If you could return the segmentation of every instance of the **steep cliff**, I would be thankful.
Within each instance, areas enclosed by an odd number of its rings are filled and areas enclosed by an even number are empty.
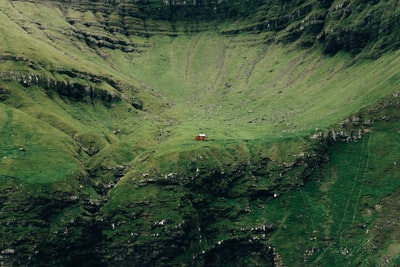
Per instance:
[[[90,10],[96,10],[97,8],[109,15],[119,14],[120,19],[112,22],[110,17],[106,18],[108,27],[123,28],[124,32],[130,32],[139,25],[141,34],[149,34],[158,33],[160,29],[164,29],[166,22],[169,22],[166,34],[178,34],[182,31],[199,31],[212,27],[220,28],[221,32],[229,34],[244,32],[270,32],[275,34],[267,42],[273,41],[289,43],[297,42],[300,46],[311,47],[315,45],[322,45],[324,52],[332,55],[342,50],[357,54],[364,52],[366,56],[376,58],[386,51],[399,48],[399,28],[400,22],[398,1],[264,1],[260,0],[256,1],[229,0],[221,1],[163,1],[153,0],[151,1],[112,1],[68,2]],[[220,23],[228,21],[232,23],[228,28],[221,27]]]

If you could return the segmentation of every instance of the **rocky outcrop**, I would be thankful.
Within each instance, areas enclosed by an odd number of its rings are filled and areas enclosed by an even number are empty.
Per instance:
[[[0,101],[4,101],[9,95],[9,91],[5,89],[1,88],[0,89]]]
[[[62,74],[69,77],[64,80],[57,80],[40,74],[10,71],[0,73],[0,78],[5,81],[16,81],[24,87],[28,88],[32,86],[37,85],[44,89],[51,99],[53,94],[56,93],[61,96],[77,101],[82,101],[93,104],[97,99],[107,105],[121,101],[124,101],[130,104],[134,108],[139,110],[143,109],[143,102],[135,97],[126,95],[121,93],[122,89],[118,83],[108,78],[61,69],[56,71],[58,74]],[[115,91],[110,91],[102,89],[101,87],[95,85],[103,82],[106,82],[115,88]],[[0,93],[1,98],[6,98],[8,90],[2,89]]]
[[[371,107],[362,110],[358,113],[338,123],[338,125],[324,130],[319,129],[315,129],[315,133],[309,138],[312,140],[330,145],[336,142],[342,142],[346,143],[359,141],[366,135],[368,135],[373,129],[374,123],[379,120],[382,121],[387,121],[395,119],[390,114],[394,114],[393,109],[399,108],[400,102],[400,92],[395,92],[389,97],[388,97],[381,102]]]
[[[207,165],[216,159],[199,155],[191,158],[193,167],[184,171],[162,174],[150,171],[133,177],[129,174],[130,166],[100,162],[92,166],[88,173],[82,173],[78,181],[81,186],[72,191],[53,191],[50,186],[39,189],[29,201],[13,202],[22,191],[14,190],[0,195],[4,204],[0,216],[0,225],[10,236],[1,244],[3,249],[1,261],[3,265],[21,265],[40,266],[46,264],[58,265],[103,266],[170,266],[177,265],[200,266],[217,266],[235,264],[261,266],[274,266],[275,252],[269,241],[269,237],[278,229],[278,225],[269,222],[265,219],[255,221],[251,219],[257,214],[255,202],[265,203],[280,196],[287,190],[298,188],[311,172],[321,157],[304,153],[292,162],[277,162],[265,157],[244,159],[232,158],[224,166],[207,169]],[[116,185],[121,190],[128,190],[129,194],[124,194],[125,201],[116,195],[107,192]],[[33,232],[28,236],[18,229],[23,225]],[[99,194],[94,198],[93,189]]]
[[[93,244],[98,243],[100,235],[98,235],[91,213],[85,210],[83,205],[82,192],[78,192],[70,193],[58,191],[51,191],[45,188],[41,188],[36,194],[30,198],[18,198],[19,190],[5,194],[1,194],[2,208],[0,215],[0,226],[2,229],[0,246],[4,249],[0,253],[0,264],[3,266],[21,266],[28,265],[32,266],[53,265],[69,265],[78,262],[80,257],[85,257],[94,253],[94,249]],[[95,263],[98,259],[88,257],[85,261],[85,266],[90,266],[90,262]],[[62,219],[58,218],[62,213]]]
[[[182,157],[183,162],[178,162],[177,165],[191,166],[185,170],[163,174],[149,170],[143,173],[137,173],[134,177],[129,171],[116,188],[124,188],[130,192],[134,192],[138,196],[130,197],[129,201],[112,209],[107,209],[115,201],[112,197],[100,211],[105,244],[102,257],[107,257],[107,265],[125,265],[129,263],[134,266],[150,265],[167,266],[173,265],[208,266],[216,266],[234,264],[250,264],[248,255],[252,255],[251,265],[260,266],[274,266],[275,251],[269,242],[269,238],[279,226],[267,221],[251,221],[256,212],[252,201],[265,203],[279,197],[287,191],[301,187],[314,169],[324,162],[325,157],[311,150],[300,154],[292,162],[282,162],[263,157],[237,158],[230,154],[231,159],[221,166],[212,168],[207,167],[220,157],[221,150],[202,154],[190,152]],[[150,158],[145,163],[152,166]],[[154,196],[147,192],[157,192]]]
[[[140,53],[145,49],[149,47],[149,45],[143,44],[138,44],[119,39],[112,35],[108,36],[99,35],[90,30],[90,25],[85,25],[89,27],[86,29],[82,29],[74,28],[73,33],[74,37],[83,40],[89,47],[96,48],[101,48],[103,47],[112,49],[116,49],[120,50],[124,52],[135,52]],[[114,31],[105,25],[99,25],[104,28],[104,30],[113,32]],[[136,31],[135,34],[140,35],[144,37],[148,37],[151,35],[144,33],[140,34]],[[128,29],[124,30],[125,34],[128,34],[127,30]]]
[[[236,266],[241,265],[245,266],[253,264],[261,264],[258,266],[275,266],[274,263],[273,248],[266,246],[256,239],[254,240],[242,239],[238,239],[230,240],[224,242],[220,242],[216,247],[205,253],[204,258],[204,266],[224,266],[231,265]],[[253,255],[251,260],[243,260],[249,254]]]
[[[302,3],[305,1],[293,1],[290,3],[283,2],[280,6],[272,1],[271,3],[261,6],[257,13],[261,18],[251,26],[223,31],[225,33],[233,34],[241,32],[252,32],[273,31],[279,33],[275,40],[287,43],[297,42],[302,46],[310,47],[317,44],[322,44],[325,53],[333,55],[339,51],[343,50],[354,54],[358,54],[363,51],[370,57],[377,57],[389,49],[394,49],[398,48],[399,38],[398,30],[400,23],[400,19],[398,15],[398,5],[396,1],[383,2],[379,1],[361,3],[360,1],[343,1],[340,3],[333,3],[333,1],[317,1]]]
[[[375,57],[383,53],[389,49],[394,49],[398,48],[399,35],[397,30],[400,22],[400,18],[398,15],[398,3],[395,1],[384,2],[380,1],[371,1],[363,3],[358,1],[343,1],[345,2],[329,7],[326,19],[327,24],[323,31],[319,34],[319,39],[323,42],[326,53],[333,54],[341,50],[349,51],[356,54],[367,48],[369,49],[369,55]]]
[[[117,49],[127,52],[139,53],[145,51],[149,48],[149,44],[132,42],[130,38],[121,38],[120,34],[127,36],[140,36],[146,38],[155,35],[177,36],[186,32],[195,32],[207,30],[211,27],[218,30],[223,34],[236,34],[244,32],[256,33],[267,32],[275,33],[265,42],[272,42],[295,43],[302,47],[322,46],[325,54],[333,55],[340,51],[345,51],[356,55],[361,53],[365,57],[377,58],[386,51],[399,48],[400,39],[399,35],[400,22],[399,11],[400,7],[396,0],[386,1],[366,1],[350,0],[338,2],[329,0],[325,1],[252,1],[244,2],[239,0],[221,1],[210,0],[204,1],[161,1],[157,0],[143,1],[53,1],[59,4],[62,11],[72,8],[65,3],[73,3],[72,9],[76,9],[82,12],[95,12],[103,14],[96,21],[70,17],[66,11],[66,19],[73,27],[66,33],[85,42],[89,47]],[[247,23],[237,23],[230,27],[218,27],[218,23],[225,20],[232,21],[243,21]]]

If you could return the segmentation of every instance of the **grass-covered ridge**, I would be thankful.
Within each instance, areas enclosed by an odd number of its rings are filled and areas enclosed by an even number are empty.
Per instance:
[[[288,266],[311,265],[357,265],[364,258],[372,265],[378,265],[387,259],[395,266],[399,263],[398,235],[377,231],[382,228],[397,231],[397,223],[385,222],[385,217],[396,218],[397,210],[388,203],[397,201],[398,179],[398,104],[400,84],[400,62],[399,51],[389,49],[377,59],[368,59],[362,54],[355,56],[345,51],[324,55],[326,47],[318,42],[305,50],[302,38],[287,42],[290,31],[258,27],[252,19],[243,17],[226,21],[163,21],[143,18],[137,5],[126,3],[109,5],[101,1],[83,5],[45,1],[0,1],[0,230],[0,265],[72,265],[78,263],[89,266],[116,265],[135,262],[139,265],[226,265],[230,263],[261,266],[283,263]],[[299,14],[290,25],[294,29],[303,23],[297,20],[313,7],[308,0],[288,14]],[[279,6],[259,9],[257,20],[261,25],[265,15]],[[194,138],[199,132],[208,134],[207,142],[195,142]],[[310,12],[318,17],[323,7]]]

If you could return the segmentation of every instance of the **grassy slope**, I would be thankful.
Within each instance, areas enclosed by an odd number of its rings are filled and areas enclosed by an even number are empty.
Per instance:
[[[394,201],[399,197],[396,190],[400,185],[398,164],[399,134],[398,111],[390,122],[381,121],[374,124],[373,131],[357,143],[336,145],[329,164],[314,175],[315,181],[308,184],[297,192],[293,193],[274,204],[272,209],[276,206],[282,210],[282,228],[274,235],[274,240],[284,253],[284,258],[295,258],[299,260],[303,257],[308,266],[330,265],[341,266],[352,266],[356,265],[369,266],[381,265],[392,266],[398,266],[398,235],[392,233],[397,232],[398,225],[389,219],[397,213],[387,199]],[[300,237],[295,243],[287,242],[292,236]],[[392,113],[387,110],[380,115]],[[377,246],[382,248],[376,251]]]
[[[162,163],[148,166],[148,170],[155,167],[161,173],[180,169],[169,164],[162,166],[165,160],[185,162],[175,156],[181,150],[195,153],[205,145],[191,142],[192,136],[198,131],[205,131],[210,137],[207,147],[225,148],[230,143],[249,141],[253,143],[262,142],[287,142],[287,138],[307,136],[317,128],[326,128],[361,109],[398,90],[399,82],[396,67],[398,63],[397,53],[387,55],[376,61],[365,60],[354,63],[347,54],[339,54],[334,57],[321,57],[316,50],[312,53],[295,50],[286,50],[278,46],[267,46],[262,44],[262,36],[221,37],[213,33],[204,33],[190,37],[185,36],[176,38],[158,37],[154,39],[154,49],[147,54],[137,56],[127,68],[171,100],[174,105],[167,113],[167,122],[161,130],[167,137],[156,147],[155,162]],[[388,129],[377,126],[377,132],[370,135],[357,144],[339,146],[333,153],[330,165],[321,171],[323,184],[314,181],[296,193],[290,193],[271,203],[264,210],[255,204],[255,214],[234,223],[248,226],[265,219],[280,224],[280,228],[273,236],[271,241],[284,258],[287,266],[295,266],[304,260],[309,265],[350,265],[357,264],[367,257],[369,264],[376,264],[384,254],[391,254],[391,260],[395,259],[397,239],[387,243],[380,237],[375,237],[384,248],[391,243],[392,251],[374,255],[365,232],[382,223],[382,219],[374,221],[376,215],[362,215],[368,210],[398,187],[398,169],[393,165],[398,154],[395,139],[398,135],[393,120]],[[379,174],[388,171],[393,173],[384,177],[383,185],[371,195],[371,185]],[[240,209],[249,204],[248,200],[239,198],[231,203],[222,203]],[[217,229],[226,228],[233,222],[228,219],[211,225]],[[211,156],[212,165],[223,165],[224,159]],[[378,157],[380,162],[374,162],[380,172],[367,170]],[[222,240],[230,237],[223,232],[217,237]],[[157,196],[163,199],[163,192],[159,192]],[[379,146],[381,142],[386,143],[388,147]],[[249,50],[249,43],[256,45]],[[147,172],[143,170],[132,176]],[[382,157],[382,152],[391,152]],[[293,154],[305,148],[300,147]]]
[[[65,21],[66,15],[83,20],[97,20],[96,16],[90,13],[82,14],[75,10],[61,11],[45,4],[0,1],[1,36],[0,48],[1,54],[22,56],[44,64],[39,70],[28,70],[50,75],[50,71],[59,67],[113,77],[118,80],[137,86],[143,81],[146,85],[138,94],[145,100],[145,111],[135,114],[127,113],[123,102],[111,107],[72,102],[56,97],[53,101],[38,87],[25,88],[15,83],[2,81],[0,87],[10,91],[10,97],[0,105],[1,175],[5,189],[13,186],[9,177],[17,177],[18,183],[42,184],[68,181],[73,189],[96,195],[89,189],[80,189],[75,174],[86,175],[85,166],[127,164],[135,158],[134,164],[150,157],[152,165],[139,167],[137,174],[156,167],[160,173],[168,173],[182,167],[164,163],[175,159],[183,161],[181,154],[208,153],[216,167],[230,160],[228,154],[219,159],[212,151],[220,151],[234,144],[240,144],[246,141],[256,145],[267,143],[283,148],[289,137],[297,140],[308,136],[317,128],[324,129],[391,94],[399,89],[399,52],[392,52],[374,61],[362,60],[352,64],[352,58],[340,53],[333,57],[322,57],[318,49],[304,51],[278,45],[265,45],[263,35],[222,36],[213,31],[176,37],[155,36],[149,39],[131,38],[151,46],[142,53],[124,53],[118,50],[90,48],[70,35],[72,26]],[[281,225],[270,240],[290,266],[292,261],[303,261],[304,248],[319,247],[318,251],[310,253],[306,260],[314,265],[334,262],[338,264],[359,262],[365,256],[374,255],[368,249],[356,251],[357,247],[368,245],[366,231],[378,236],[373,227],[385,221],[375,207],[398,186],[398,169],[394,163],[399,151],[396,130],[399,126],[393,122],[376,126],[378,130],[356,144],[338,146],[333,153],[331,163],[319,173],[320,183],[312,182],[297,192],[292,192],[271,202],[265,210],[260,210],[240,223],[266,218]],[[158,198],[164,192],[139,192],[135,195],[116,198],[126,189],[120,186],[109,193],[112,199],[107,211],[120,203],[149,194],[149,198]],[[75,137],[87,138],[89,143],[94,140],[103,151],[91,158],[80,153]],[[25,64],[6,61],[0,68],[4,71],[27,70]],[[193,136],[200,131],[207,133],[210,139],[206,144],[193,142]],[[399,253],[395,239],[388,251],[380,250],[380,256]],[[321,241],[324,236],[340,236],[339,242]],[[288,151],[280,155],[267,148],[269,157],[284,158]],[[129,172],[125,179],[130,181],[136,179],[135,172]],[[158,104],[162,101],[170,103],[171,108],[167,109]],[[299,144],[291,153],[298,153],[304,148]],[[245,206],[239,200],[231,205]],[[250,152],[244,152],[244,162]],[[377,186],[376,177],[382,177]],[[155,99],[158,92],[162,100]],[[150,87],[157,91],[147,92]],[[297,242],[286,242],[293,238]]]
[[[284,136],[300,136],[311,133],[315,128],[324,128],[389,94],[398,86],[396,67],[399,63],[397,55],[390,54],[377,61],[360,61],[351,66],[351,58],[344,54],[339,54],[334,57],[321,57],[318,50],[312,52],[295,50],[291,51],[279,46],[262,44],[263,35],[243,35],[236,37],[224,37],[208,32],[189,37],[185,36],[176,38],[162,37],[154,37],[152,50],[134,57],[133,64],[124,65],[124,69],[136,75],[166,96],[174,106],[165,115],[174,126],[164,129],[170,131],[166,144],[175,148],[181,144],[189,144],[196,131],[206,131],[212,139],[221,141],[253,139],[264,139],[268,140]]]

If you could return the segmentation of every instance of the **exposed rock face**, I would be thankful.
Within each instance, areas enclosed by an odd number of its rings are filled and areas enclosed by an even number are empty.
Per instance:
[[[136,109],[143,109],[143,102],[135,97],[124,95],[122,94],[118,84],[106,77],[98,77],[91,75],[72,72],[74,71],[60,70],[56,72],[60,74],[65,74],[69,77],[76,77],[80,76],[82,83],[76,82],[76,80],[57,80],[53,78],[46,77],[42,75],[33,73],[9,72],[4,72],[0,73],[1,79],[7,81],[18,81],[22,86],[27,87],[37,85],[46,90],[46,91],[50,98],[54,92],[61,96],[67,97],[76,101],[83,101],[93,104],[96,99],[107,105],[123,100],[131,104]],[[115,91],[107,91],[95,85],[102,82],[106,82],[115,88]],[[0,100],[6,98],[8,94],[8,91],[4,89],[0,89]],[[94,85],[83,84],[84,79],[89,80]]]
[[[8,90],[0,88],[0,101],[4,100],[8,97],[9,93]]]
[[[204,169],[208,162],[214,160],[201,156],[192,159],[193,168],[189,168],[186,173],[154,174],[145,173],[133,178],[141,180],[123,185],[130,191],[133,185],[137,189],[132,191],[141,196],[135,197],[126,203],[113,197],[106,197],[102,200],[93,200],[79,189],[69,193],[52,191],[51,187],[43,188],[36,192],[41,197],[33,197],[30,202],[12,202],[18,190],[11,190],[2,201],[3,206],[0,218],[2,228],[7,230],[9,238],[3,240],[2,264],[39,266],[43,264],[70,265],[78,263],[82,266],[147,266],[151,265],[168,266],[179,264],[194,266],[217,266],[231,264],[249,264],[257,266],[274,266],[274,251],[268,241],[271,234],[277,229],[277,225],[271,224],[267,221],[261,222],[251,221],[254,205],[250,201],[266,201],[274,198],[290,188],[295,188],[302,185],[309,174],[324,158],[313,154],[301,156],[294,162],[276,162],[266,158],[243,161],[237,159],[238,164],[227,165],[222,169]],[[98,170],[90,170],[93,177],[101,176],[100,172],[108,171],[117,179],[124,175],[127,170],[125,166],[106,167],[100,165]],[[32,235],[26,237],[17,229],[22,225],[32,228]],[[94,189],[104,196],[110,188],[93,185]],[[243,220],[250,220],[250,224],[234,225]],[[159,192],[153,196],[148,194],[149,190]],[[119,203],[117,207],[113,207],[114,202]],[[225,226],[221,229],[221,219]],[[250,261],[247,255],[252,255]]]
[[[365,51],[367,56],[377,57],[385,51],[399,47],[400,26],[399,7],[397,1],[369,1],[365,2],[356,0],[339,2],[330,0],[312,1],[251,1],[229,0],[187,1],[152,0],[148,1],[104,1],[78,2],[72,1],[73,4],[89,10],[98,9],[108,16],[117,14],[122,19],[117,22],[108,17],[106,24],[97,26],[105,27],[108,31],[117,31],[127,34],[136,34],[147,37],[155,32],[162,33],[157,25],[145,23],[147,20],[162,21],[164,30],[166,21],[170,23],[169,30],[163,32],[169,35],[178,34],[175,23],[184,20],[188,27],[196,30],[195,21],[213,21],[217,22],[221,20],[243,20],[252,21],[251,26],[239,27],[222,31],[227,34],[233,34],[241,32],[258,32],[269,31],[278,33],[274,41],[283,42],[297,42],[302,46],[310,47],[314,45],[322,45],[326,54],[334,54],[341,50],[347,51],[355,54]],[[76,30],[75,34],[82,36],[89,45],[102,46],[140,52],[143,46],[116,39],[96,36],[87,31]],[[125,21],[121,25],[120,21]]]
[[[154,190],[158,192],[156,196],[146,195],[136,200],[132,200],[123,207],[107,212],[108,217],[101,219],[106,246],[99,249],[104,249],[102,258],[109,257],[109,264],[158,265],[167,266],[177,264],[185,264],[193,266],[217,266],[231,264],[251,264],[257,266],[274,266],[274,252],[268,241],[270,236],[278,227],[272,223],[253,221],[247,225],[239,226],[235,224],[250,219],[255,211],[251,201],[266,201],[277,197],[290,188],[295,188],[302,185],[309,174],[324,158],[319,154],[302,155],[296,162],[276,162],[269,159],[252,159],[242,162],[238,159],[232,161],[240,163],[227,165],[221,169],[207,169],[203,168],[213,159],[199,155],[191,158],[193,168],[189,168],[185,173],[174,172],[165,175],[154,173],[139,174],[135,183],[139,190]],[[246,255],[252,255],[252,263]]]

